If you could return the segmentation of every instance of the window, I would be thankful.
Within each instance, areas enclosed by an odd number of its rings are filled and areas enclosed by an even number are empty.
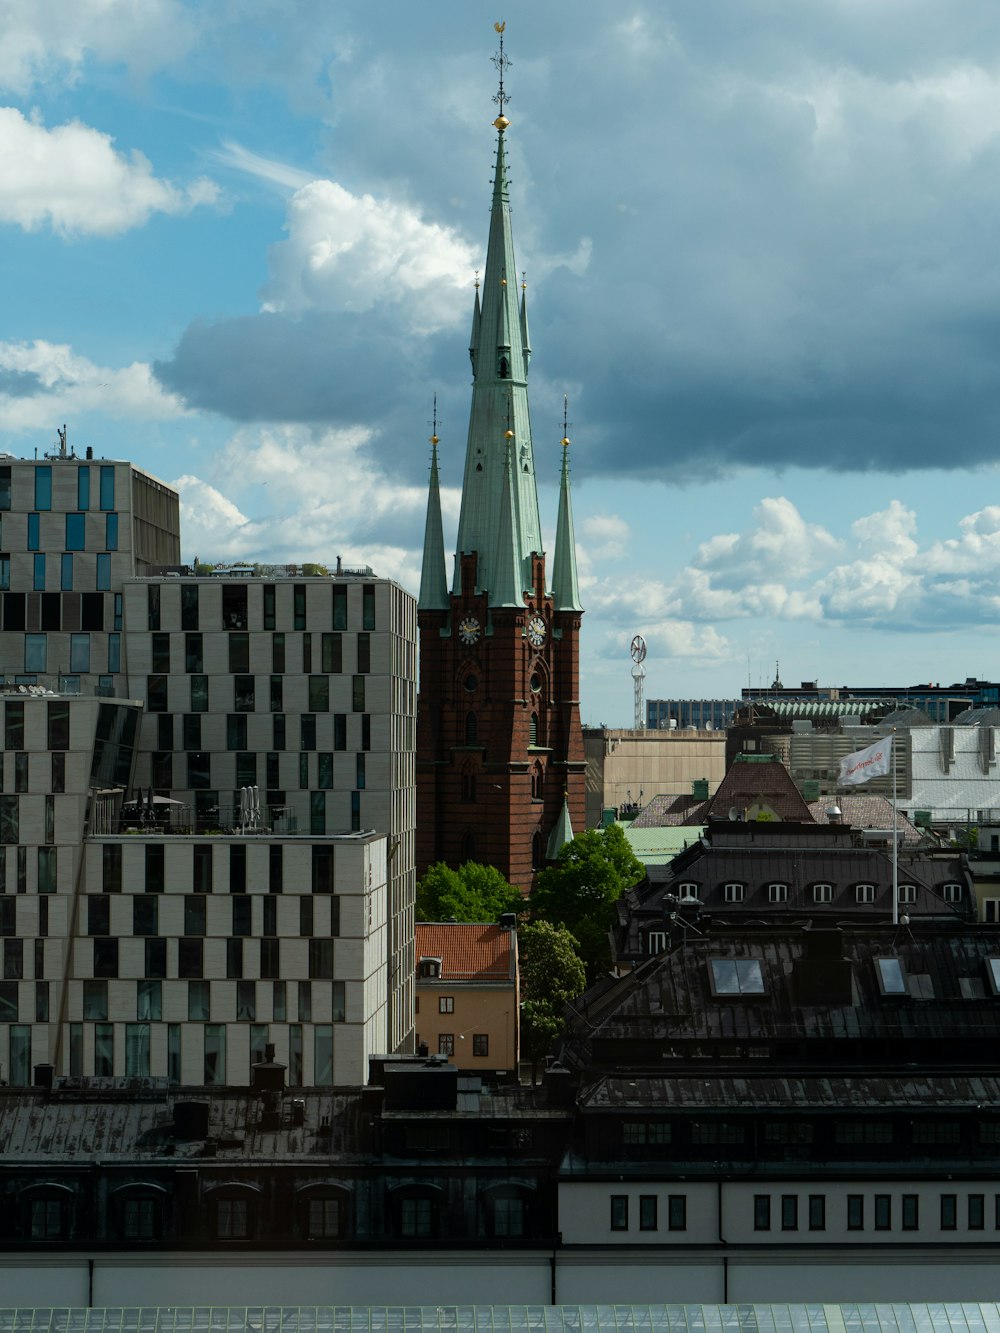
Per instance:
[[[181,629],[185,631],[195,631],[199,629],[199,585],[195,583],[184,583],[181,587]]]
[[[357,669],[360,674],[368,674],[371,669],[370,634],[360,632],[357,636]]]
[[[90,506],[90,467],[80,466],[77,473],[77,509],[86,511]]]
[[[961,1142],[961,1125],[953,1120],[917,1120],[913,1122],[912,1135],[913,1144],[956,1145]]]
[[[97,1021],[107,1020],[108,1014],[108,989],[106,980],[83,980],[83,1001],[82,1016],[84,1020]]]
[[[364,713],[366,710],[365,695],[365,677],[361,675],[352,676],[352,710],[356,713]]]
[[[243,975],[243,952],[244,942],[242,938],[230,938],[225,941],[226,947],[226,979],[241,979]]]
[[[100,467],[99,480],[100,510],[105,511],[115,510],[115,478],[113,465],[103,465]]]
[[[215,1218],[217,1238],[221,1240],[239,1240],[248,1239],[251,1234],[251,1201],[246,1198],[224,1198],[216,1200]]]
[[[269,873],[268,890],[270,894],[279,894],[283,892],[283,882],[284,848],[279,844],[272,844],[269,849]],[[275,934],[276,931],[265,931],[264,934]]]
[[[967,1205],[968,1230],[983,1230],[985,1225],[985,1198],[983,1194],[974,1193],[968,1196]]]
[[[720,960],[710,960],[710,975],[713,995],[718,997],[766,993],[760,961],[755,959],[741,960]]]
[[[847,1194],[847,1230],[864,1230],[864,1196],[857,1194]]]
[[[122,889],[122,846],[118,844],[105,844],[102,853],[102,870],[103,890],[104,894],[120,893]]]
[[[139,936],[152,936],[158,934],[158,912],[159,898],[145,894],[132,896],[133,920],[133,934]]]
[[[98,591],[111,591],[111,556],[107,554],[98,554],[96,558],[96,587]]]
[[[279,674],[285,672],[285,634],[280,632],[272,634],[272,671]]]
[[[10,553],[0,553],[0,590],[8,591],[10,587]],[[70,588],[73,586],[70,582]]]
[[[439,1013],[444,1014],[450,1014],[454,1013],[454,997],[448,996],[439,996]]]
[[[897,885],[898,891],[898,903],[902,905],[908,905],[915,904],[917,900],[917,885],[910,883],[902,883]]]
[[[489,1038],[488,1034],[473,1034],[472,1041],[472,1051],[473,1057],[485,1058],[489,1056]]]
[[[615,1231],[627,1231],[629,1226],[628,1213],[628,1195],[611,1195],[610,1200],[610,1230]]]
[[[337,1238],[341,1236],[343,1229],[343,1206],[340,1199],[331,1197],[312,1197],[306,1202],[307,1238],[312,1240]]]
[[[946,883],[941,886],[941,895],[944,901],[953,904],[958,904],[964,901],[964,894],[965,886],[960,883]]]
[[[67,552],[78,552],[85,550],[85,515],[81,513],[68,513],[65,517],[65,548]]]
[[[144,970],[146,978],[166,978],[166,940],[162,938],[147,938],[145,942],[145,961]]]
[[[226,1029],[224,1024],[206,1024],[204,1031],[204,1082],[206,1086],[225,1084],[226,1078]]]
[[[782,1230],[798,1230],[798,1195],[781,1195],[781,1220]]]
[[[682,1231],[687,1229],[686,1201],[686,1195],[669,1195],[668,1200],[668,1229],[672,1231]]]
[[[105,549],[110,552],[118,550],[119,517],[117,513],[107,513],[106,518]]]
[[[242,584],[226,584],[222,588],[222,610],[223,628],[230,631],[235,630],[244,631],[248,629],[248,615],[247,611],[248,593],[246,585]]]
[[[400,1203],[400,1234],[404,1237],[410,1238],[431,1237],[434,1231],[434,1210],[432,1201],[429,1197],[409,1196],[403,1198]]]
[[[900,959],[893,957],[876,958],[877,976],[881,991],[884,996],[908,996],[908,991],[905,974]]]
[[[647,953],[652,956],[664,951],[667,946],[667,933],[663,931],[656,931],[650,930],[647,934]]]
[[[342,633],[323,633],[321,637],[321,670],[328,674],[339,674],[343,671]]]
[[[767,885],[768,902],[772,904],[786,903],[788,900],[788,885],[784,883],[771,883]]]
[[[836,1143],[854,1145],[876,1145],[893,1143],[893,1125],[889,1120],[879,1121],[846,1120],[836,1122],[834,1134]]]
[[[743,1124],[726,1121],[693,1122],[690,1132],[692,1145],[702,1146],[731,1145],[745,1143],[746,1130]]]
[[[639,1201],[639,1222],[640,1230],[647,1231],[654,1231],[658,1230],[657,1215],[657,1195],[641,1195]]]
[[[449,1033],[441,1033],[438,1038],[438,1054],[448,1055],[449,1057],[454,1055],[454,1035]]]
[[[260,974],[263,979],[277,979],[280,975],[280,941],[276,938],[263,938],[260,942]],[[280,1018],[276,1009],[274,1015],[275,1021],[284,1021],[284,1014]]]
[[[158,1199],[146,1196],[132,1196],[125,1199],[121,1206],[121,1229],[123,1239],[133,1241],[149,1241],[158,1239],[160,1231],[160,1204]]]
[[[26,633],[24,637],[24,664],[26,673],[45,673],[47,669],[47,640],[45,634],[31,633]]]
[[[308,705],[311,712],[324,712],[329,711],[329,677],[325,675],[313,675],[308,678]]]
[[[70,554],[62,554],[60,561],[60,589],[63,591],[71,591],[73,588],[73,556]],[[9,586],[9,572],[8,574],[8,581],[6,585],[0,579],[0,586],[4,586]]]
[[[182,978],[201,978],[203,974],[203,939],[194,937],[178,939],[178,976]]]
[[[812,894],[814,903],[819,904],[828,904],[832,902],[833,894],[833,886],[829,883],[817,883],[813,885]]]
[[[770,1230],[771,1224],[771,1201],[769,1195],[759,1194],[754,1196],[754,1230]]]
[[[826,1211],[825,1207],[826,1201],[824,1195],[809,1195],[808,1204],[809,1230],[824,1230]]]
[[[204,1022],[210,1019],[210,983],[205,980],[190,980],[188,986],[188,1021]]]
[[[902,1230],[917,1230],[919,1226],[919,1196],[915,1194],[903,1194],[901,1201]]]
[[[724,901],[727,903],[736,903],[743,902],[745,898],[745,885],[742,883],[728,883],[724,885]]]
[[[47,1241],[64,1239],[68,1200],[63,1196],[46,1196],[34,1196],[28,1201],[26,1211],[26,1228],[30,1239]]]
[[[90,669],[91,647],[90,633],[72,633],[70,637],[70,672],[75,673],[89,673]]]
[[[492,1225],[493,1235],[499,1237],[518,1237],[524,1235],[525,1217],[525,1204],[522,1198],[509,1194],[495,1193],[492,1202]]]
[[[52,493],[52,469],[50,465],[37,466],[34,471],[34,508],[38,510],[50,510]]]
[[[309,977],[315,979],[322,979],[333,980],[333,939],[314,938],[309,940],[308,945]]]
[[[945,1230],[955,1230],[957,1226],[957,1194],[941,1194],[940,1199],[940,1229]]]
[[[237,1020],[255,1021],[256,1016],[256,983],[252,980],[241,980],[237,982]]]
[[[300,631],[306,629],[306,586],[301,584],[293,585],[293,629]]]
[[[855,886],[855,899],[857,904],[871,904],[875,902],[876,886],[870,883],[860,883]]]
[[[239,937],[249,937],[252,933],[252,914],[253,900],[242,892],[232,899],[233,920],[232,935]],[[241,848],[234,848],[233,851],[246,851]],[[245,859],[243,863],[245,875]]]
[[[162,984],[160,980],[141,979],[136,982],[137,994],[137,1009],[136,1016],[138,1021],[159,1021],[162,1017]]]
[[[875,1194],[874,1199],[874,1226],[876,1230],[891,1230],[891,1196],[887,1194]]]
[[[65,750],[69,748],[69,723],[70,719],[69,704],[63,701],[48,703],[47,720],[47,745],[50,750]]]
[[[314,845],[312,849],[312,893],[332,894],[334,889],[333,878],[333,848]]]
[[[342,585],[333,585],[333,609],[332,624],[335,631],[347,629],[348,622],[347,603],[347,588]]]

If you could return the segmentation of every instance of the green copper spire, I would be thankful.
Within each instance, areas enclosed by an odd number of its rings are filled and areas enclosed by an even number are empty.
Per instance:
[[[505,438],[505,484],[501,497],[494,566],[494,580],[489,601],[491,607],[514,607],[523,606],[524,602],[521,572],[516,556],[513,537],[514,489],[512,481],[512,459],[513,433],[508,431]]]
[[[493,600],[502,582],[506,599],[509,564],[516,572],[517,605],[523,604],[523,592],[531,583],[530,556],[542,548],[527,387],[526,315],[518,300],[504,134],[510,124],[503,112],[508,97],[503,90],[503,72],[508,64],[502,45],[498,67],[501,73],[500,114],[494,122],[498,135],[487,259],[481,290],[477,290],[470,349],[474,379],[458,535],[454,591],[460,592],[460,558],[463,553],[477,552],[477,587],[488,592],[490,605],[508,604]],[[510,525],[503,535],[504,551],[500,554],[500,527],[506,487],[510,493]],[[506,430],[513,430],[509,479],[504,442]]]
[[[435,395],[434,420],[434,432],[431,437],[432,450],[431,465],[418,605],[418,610],[449,610],[449,601],[445,562],[437,450],[438,438],[436,431],[436,399]]]
[[[564,396],[564,435],[561,443],[563,451],[555,549],[552,571],[552,591],[554,610],[559,611],[582,612],[583,608],[580,602],[569,470],[569,450],[570,442],[567,432],[567,401]]]
[[[553,862],[557,859],[562,848],[574,838],[567,797],[564,792],[564,802],[558,818],[550,834],[546,849],[546,859]]]

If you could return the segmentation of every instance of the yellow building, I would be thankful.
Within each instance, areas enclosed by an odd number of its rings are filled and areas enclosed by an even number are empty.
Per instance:
[[[460,1069],[481,1073],[516,1071],[518,1060],[518,962],[515,920],[512,915],[506,924],[424,923],[416,924],[416,1027],[418,1047],[425,1044],[429,1053],[445,1055]]]

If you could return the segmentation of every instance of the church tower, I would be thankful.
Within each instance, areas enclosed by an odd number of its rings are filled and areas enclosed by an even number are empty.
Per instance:
[[[431,471],[419,601],[420,677],[417,722],[417,874],[438,860],[456,866],[470,860],[492,864],[528,893],[535,872],[556,855],[564,840],[584,827],[585,765],[579,707],[579,640],[581,616],[570,490],[569,440],[563,432],[557,535],[553,560],[548,565],[542,543],[527,385],[530,349],[525,286],[517,287],[504,136],[510,124],[505,115],[503,24],[497,24],[500,40],[496,163],[486,264],[482,286],[476,283],[470,342],[473,386],[454,574],[450,589],[447,581],[440,502],[437,433],[432,436]]]

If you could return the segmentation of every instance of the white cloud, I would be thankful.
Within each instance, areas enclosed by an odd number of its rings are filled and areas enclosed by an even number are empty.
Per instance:
[[[589,515],[579,526],[583,541],[578,541],[578,545],[586,555],[587,562],[618,558],[626,554],[630,535],[630,529],[628,523],[618,515],[612,514]]]
[[[749,532],[721,534],[700,545],[694,565],[729,586],[736,587],[761,581],[775,575],[800,577],[825,564],[840,543],[819,524],[806,523],[793,503],[784,497],[766,497],[753,510],[755,525]]]
[[[37,340],[23,343],[0,342],[0,410],[5,431],[13,433],[51,427],[53,422],[98,412],[110,417],[145,421],[170,419],[183,415],[185,410],[177,396],[164,391],[145,363],[137,362],[117,370],[100,366],[73,352],[69,346]]]
[[[285,163],[256,154],[236,141],[226,140],[220,149],[212,152],[211,156],[222,165],[285,189],[298,190],[312,182],[315,175]]]
[[[217,203],[219,193],[215,184],[202,178],[183,188],[156,177],[148,160],[136,150],[127,156],[115,150],[113,138],[75,120],[48,130],[37,119],[26,119],[16,108],[0,108],[0,220],[33,231],[47,225],[60,234],[116,235],[145,223],[153,213],[182,214],[200,205]]]
[[[478,252],[450,228],[425,221],[416,210],[403,203],[366,194],[357,196],[332,180],[316,180],[298,190],[288,204],[288,240],[272,247],[270,258],[272,277],[263,294],[266,310],[295,314],[312,309],[362,312],[391,305],[398,307],[398,317],[417,332],[432,333],[468,317],[471,306],[471,278],[480,260]]]
[[[190,8],[174,0],[5,0],[0,10],[0,87],[23,95],[37,84],[56,79],[74,84],[88,58],[111,62],[125,61],[137,70],[147,70],[180,58],[192,45],[197,31]]]

